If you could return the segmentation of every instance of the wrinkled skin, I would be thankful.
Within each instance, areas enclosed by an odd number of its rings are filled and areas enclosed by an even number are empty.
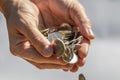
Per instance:
[[[62,70],[66,71],[70,70],[72,72],[73,72],[77,71],[80,67],[84,65],[85,61],[88,51],[90,44],[90,40],[94,38],[94,34],[92,33],[90,21],[86,15],[83,6],[76,0],[31,0],[33,1],[27,0],[7,0],[5,4],[2,7],[3,14],[6,16],[7,23],[8,29],[9,39],[10,45],[10,49],[13,54],[14,55],[18,56],[26,60],[37,67],[41,69],[64,69]],[[42,35],[38,29],[38,28],[45,27],[58,27],[58,26],[63,23],[67,23],[75,26],[82,34],[85,37],[81,45],[82,46],[78,51],[78,55],[79,59],[77,63],[75,64],[68,64],[63,61],[60,59],[56,59],[56,58],[53,53],[53,49],[50,42]]]

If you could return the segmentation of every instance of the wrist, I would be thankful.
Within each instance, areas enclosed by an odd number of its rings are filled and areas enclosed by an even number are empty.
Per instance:
[[[0,11],[2,11],[4,6],[6,2],[7,1],[9,0],[0,0]]]
[[[15,6],[15,2],[20,1],[18,0],[0,0],[0,6],[1,10],[0,11],[5,15],[3,16],[8,17],[13,6]]]

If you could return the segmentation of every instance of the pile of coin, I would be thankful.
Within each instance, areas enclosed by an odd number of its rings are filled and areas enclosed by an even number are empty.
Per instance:
[[[54,50],[56,51],[54,51],[57,56],[57,58],[62,58],[65,62],[73,64],[77,62],[78,59],[77,54],[77,50],[81,47],[80,43],[81,44],[83,37],[84,36],[81,36],[80,32],[78,32],[76,28],[68,24],[65,23],[61,25],[57,28],[49,28],[42,30],[40,30],[43,35],[47,38],[48,38],[49,41],[54,44]]]

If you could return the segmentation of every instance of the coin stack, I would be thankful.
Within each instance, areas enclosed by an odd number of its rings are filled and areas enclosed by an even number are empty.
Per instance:
[[[77,62],[78,61],[77,52],[77,50],[81,47],[80,43],[81,44],[83,37],[82,35],[81,37],[80,31],[79,33],[75,27],[65,23],[61,25],[57,28],[53,29],[48,28],[43,30],[40,30],[43,35],[52,43],[53,43],[54,47],[54,50],[56,51],[54,51],[57,56],[57,58],[62,58],[62,60],[68,63],[73,64]]]

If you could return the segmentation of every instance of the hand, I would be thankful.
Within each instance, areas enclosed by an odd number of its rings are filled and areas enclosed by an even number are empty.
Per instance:
[[[47,27],[57,27],[61,24],[63,23],[67,23],[76,27],[77,27],[78,31],[80,31],[84,37],[84,39],[81,45],[82,46],[78,51],[78,55],[79,59],[77,63],[73,65],[72,69],[70,70],[73,72],[77,71],[79,67],[83,66],[85,64],[85,60],[87,55],[90,44],[90,40],[94,38],[94,35],[91,28],[91,24],[90,21],[87,16],[83,7],[78,1],[79,0],[32,0],[37,6],[38,7],[40,12],[40,16],[39,17],[40,21],[39,25],[41,25]]]
[[[81,64],[84,64],[84,61],[87,55],[88,50],[90,41],[94,36],[92,32],[91,27],[89,20],[86,15],[83,8],[77,1],[71,0],[71,2],[68,0],[39,0],[35,0],[33,1],[36,5],[29,1],[15,1],[11,0],[11,3],[9,0],[5,8],[4,13],[6,15],[8,26],[8,30],[10,41],[10,47],[11,51],[14,55],[19,56],[27,60],[33,64],[34,65],[41,68],[48,68],[52,67],[53,68],[60,68],[68,71],[71,66],[67,65],[63,61],[55,59],[52,55],[52,57],[50,57],[53,53],[53,51],[48,40],[39,32],[38,27],[38,26],[43,27],[41,26],[50,27],[55,27],[65,22],[75,26],[79,29],[84,36],[86,38],[82,44],[83,45],[79,50],[79,59],[78,63],[74,64],[73,69],[72,67],[71,71],[75,71],[75,69],[77,70]],[[51,65],[49,66],[51,67],[47,66],[47,67],[43,65]],[[49,57],[50,58],[45,58],[45,57]],[[62,66],[64,67],[60,67],[60,65]],[[42,64],[43,66],[41,67]],[[76,68],[74,67],[77,66]],[[37,4],[37,8],[36,6]],[[38,9],[39,7],[39,11]]]
[[[14,55],[18,56],[26,60],[31,63],[37,67],[41,69],[65,69],[69,70],[71,66],[67,64],[63,61],[59,59],[56,59],[53,55],[52,57],[53,51],[53,50],[51,46],[50,47],[50,42],[42,35],[38,29],[39,24],[39,20],[38,15],[39,17],[39,11],[35,4],[34,3],[28,0],[7,0],[3,6],[2,9],[3,12],[6,17],[8,30],[9,37],[10,49],[13,54]]]

